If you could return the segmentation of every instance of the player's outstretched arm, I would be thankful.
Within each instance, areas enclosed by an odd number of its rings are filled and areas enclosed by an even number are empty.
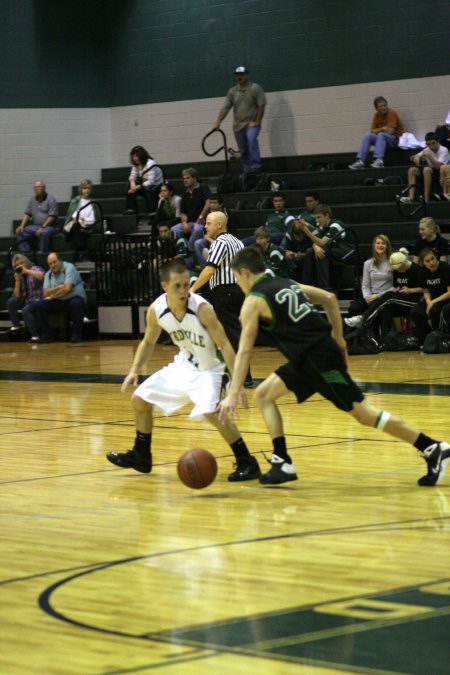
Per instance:
[[[147,312],[146,327],[145,334],[136,351],[133,363],[128,374],[123,381],[120,392],[124,393],[129,385],[137,386],[139,373],[142,368],[151,358],[156,343],[161,333],[161,328],[157,322],[154,306],[152,304]]]

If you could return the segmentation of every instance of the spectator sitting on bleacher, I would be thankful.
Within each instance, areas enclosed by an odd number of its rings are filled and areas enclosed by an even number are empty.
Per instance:
[[[397,113],[394,109],[388,107],[387,101],[383,96],[379,96],[374,99],[374,105],[376,112],[372,120],[370,132],[366,133],[364,136],[357,154],[357,159],[348,167],[353,170],[365,168],[365,164],[372,144],[374,147],[373,156],[373,160],[370,166],[377,169],[384,167],[384,157],[387,146],[394,147],[398,145],[398,141],[404,130],[401,122]]]
[[[319,204],[314,210],[317,227],[315,231],[310,230],[307,222],[303,219],[297,219],[298,223],[312,243],[311,249],[307,250],[303,260],[303,283],[321,288],[325,290],[331,290],[330,285],[330,265],[334,259],[338,263],[344,259],[350,264],[354,258],[354,242],[350,241],[348,234],[342,222],[334,218],[330,206]]]
[[[364,314],[371,304],[386,293],[394,290],[393,281],[393,271],[390,265],[389,260],[392,253],[392,247],[389,239],[386,235],[380,234],[374,237],[372,244],[372,250],[371,257],[364,262],[362,280],[362,297],[351,302],[348,311],[349,317],[344,319],[344,323],[348,326],[354,328],[359,327],[364,321]]]
[[[297,216],[297,220],[302,219],[311,225],[315,230],[316,226],[316,219],[314,213],[315,208],[319,205],[320,201],[319,193],[315,192],[307,192],[304,197],[305,207]]]
[[[429,202],[432,189],[439,190],[440,178],[440,166],[450,163],[450,155],[447,148],[439,144],[437,136],[434,132],[428,132],[425,137],[426,147],[418,153],[411,156],[410,159],[414,165],[408,169],[408,175],[409,195],[400,198],[401,203],[406,204],[412,204],[415,198],[416,186],[417,181],[423,186],[425,202]]]
[[[19,226],[16,230],[16,236],[18,244],[18,249],[23,253],[29,252],[35,248],[35,242],[39,242],[39,252],[48,252],[52,236],[59,231],[56,224],[59,213],[58,201],[54,197],[46,192],[46,187],[43,181],[37,180],[34,184],[34,196],[29,199],[28,203]]]
[[[19,310],[21,310],[23,319],[31,335],[31,341],[36,341],[38,334],[36,322],[32,312],[32,308],[35,303],[43,299],[43,292],[44,270],[40,267],[34,264],[25,256],[21,254],[17,254],[13,256],[12,265],[14,272],[14,286],[12,295],[7,301],[7,307],[11,320],[12,325],[10,329],[12,333],[23,330],[19,316]]]
[[[153,262],[155,269],[174,259],[182,260],[192,268],[192,259],[188,259],[188,253],[186,241],[181,234],[172,231],[168,222],[161,222],[157,224],[158,236],[156,241],[157,249],[157,255]]]
[[[180,221],[181,211],[181,197],[176,194],[174,186],[170,183],[166,182],[160,186],[159,195],[159,200],[156,212],[153,218],[153,222],[156,227],[162,222],[166,223],[172,226]]]
[[[180,223],[173,226],[172,231],[181,233],[186,238],[189,251],[194,254],[194,244],[196,240],[203,237],[204,226],[207,214],[210,208],[209,202],[210,192],[209,187],[198,181],[198,173],[193,167],[182,170],[182,178],[185,188],[185,190],[181,198],[180,211],[181,209]]]
[[[71,241],[75,251],[75,260],[83,260],[87,254],[87,239],[89,234],[93,232],[95,226],[98,226],[98,231],[101,227],[101,219],[100,210],[97,204],[92,202],[90,197],[93,185],[90,180],[84,179],[79,186],[79,194],[72,199],[68,208],[65,221],[63,228],[64,235],[67,241]]]
[[[415,241],[413,252],[413,259],[415,263],[420,263],[420,252],[425,248],[431,249],[439,261],[447,263],[450,252],[450,246],[448,240],[441,236],[439,226],[432,217],[424,217],[419,222],[419,233],[420,237]]]
[[[289,274],[288,267],[283,250],[278,246],[270,242],[270,234],[268,228],[261,226],[256,228],[254,233],[256,246],[259,248],[266,266],[266,271],[278,277],[289,278]]]
[[[417,305],[410,311],[410,316],[414,323],[420,340],[420,345],[423,345],[426,336],[431,330],[439,330],[442,310],[450,305],[450,265],[444,262],[440,262],[432,250],[428,248],[424,248],[420,253],[420,260],[422,264],[421,275],[421,286],[423,290],[423,297]]]
[[[53,338],[52,330],[48,320],[48,315],[53,314],[69,312],[72,323],[72,330],[71,343],[77,343],[82,341],[82,329],[87,297],[82,279],[75,265],[69,262],[63,261],[57,253],[53,252],[48,255],[47,261],[49,268],[44,277],[44,299],[35,303],[32,308],[33,315],[36,319],[41,337],[32,341],[42,343],[52,342]]]
[[[290,230],[286,234],[281,245],[281,249],[284,249],[289,271],[289,277],[300,283],[302,280],[303,260],[307,250],[312,247],[312,241],[306,235],[300,223],[294,221]],[[315,229],[315,225],[308,225],[309,229]]]
[[[302,220],[307,223],[311,231],[316,230],[316,219],[314,213],[314,209],[320,204],[320,195],[316,192],[307,192],[304,197],[305,207],[296,217],[293,221],[289,220],[289,226],[280,245],[285,251],[290,277],[297,281],[301,281],[301,277],[303,268],[303,257],[308,249],[312,247],[312,242],[306,235],[302,228],[297,221]]]
[[[205,232],[203,238],[197,239],[194,243],[194,264],[200,267],[205,267],[209,249],[213,241]],[[228,214],[223,202],[224,202],[222,195],[218,193],[211,193],[209,199],[210,208],[206,216],[210,213],[220,211],[224,213],[228,219]]]
[[[280,245],[286,233],[289,229],[294,220],[294,218],[286,208],[286,196],[281,192],[275,191],[271,197],[274,211],[269,213],[266,220],[265,225],[269,232],[271,244],[272,243]],[[255,244],[255,237],[252,235],[242,239],[244,246],[249,246]]]
[[[156,209],[158,202],[159,187],[163,182],[163,172],[144,147],[140,146],[134,146],[130,152],[130,161],[133,166],[129,175],[125,215],[132,215],[138,213],[138,204],[137,197],[140,196],[144,199],[148,213],[153,213]]]

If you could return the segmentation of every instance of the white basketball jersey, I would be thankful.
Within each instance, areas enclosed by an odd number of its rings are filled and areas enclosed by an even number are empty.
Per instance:
[[[197,313],[201,304],[208,303],[205,299],[195,293],[189,293],[186,311],[181,321],[177,319],[168,306],[166,294],[161,295],[154,301],[153,305],[158,324],[169,334],[173,342],[179,347],[182,358],[200,370],[205,370],[217,367],[221,362],[216,353],[217,349],[207,330],[198,319]]]

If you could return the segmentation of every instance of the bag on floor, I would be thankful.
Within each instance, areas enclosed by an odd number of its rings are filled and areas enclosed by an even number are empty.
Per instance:
[[[380,341],[373,331],[370,326],[363,326],[362,327],[345,336],[347,343],[347,351],[349,355],[363,355],[378,354],[381,350],[381,345]]]
[[[418,351],[420,348],[420,340],[418,335],[414,329],[410,329],[404,334],[394,330],[390,331],[385,335],[383,343],[383,350],[391,352],[408,351]]]
[[[438,330],[434,330],[429,333],[426,337],[423,346],[423,352],[429,354],[433,354],[450,353],[450,335],[442,332]]]

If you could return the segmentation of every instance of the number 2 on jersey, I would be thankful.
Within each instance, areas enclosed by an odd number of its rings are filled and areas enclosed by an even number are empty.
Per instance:
[[[289,316],[294,322],[298,322],[307,314],[311,312],[311,307],[309,303],[305,302],[301,302],[301,297],[298,292],[291,287],[282,289],[276,293],[275,298],[278,304],[288,303],[288,312]]]

